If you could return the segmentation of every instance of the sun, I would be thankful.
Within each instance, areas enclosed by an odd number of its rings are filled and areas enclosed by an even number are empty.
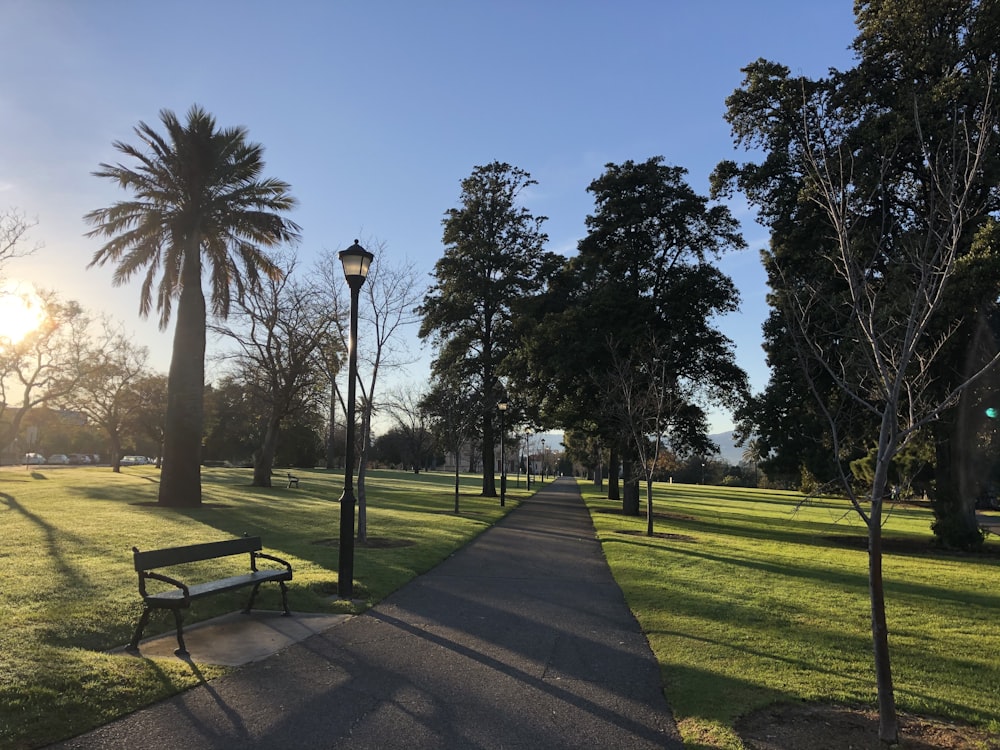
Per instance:
[[[45,315],[42,300],[30,284],[7,281],[0,285],[0,344],[17,344],[29,333],[37,328],[43,322]]]

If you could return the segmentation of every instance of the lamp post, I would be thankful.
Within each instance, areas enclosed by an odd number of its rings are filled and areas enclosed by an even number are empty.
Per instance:
[[[541,473],[543,483],[547,477],[547,467],[546,442],[544,438],[541,438]]]
[[[356,501],[353,482],[356,384],[357,374],[357,337],[359,292],[365,280],[374,255],[361,247],[355,238],[354,245],[339,253],[345,276],[351,292],[348,385],[345,463],[345,476],[343,493],[340,499],[341,507],[338,580],[338,592],[341,599],[351,599],[353,591],[354,563],[354,522]]]
[[[505,457],[504,453],[505,413],[509,405],[505,398],[498,403],[498,408],[500,412],[500,431],[501,429],[500,441],[500,506],[505,507],[506,478]]]
[[[525,433],[525,450],[526,482],[526,488],[530,491],[531,483],[531,474],[530,453],[529,432],[526,428]]]

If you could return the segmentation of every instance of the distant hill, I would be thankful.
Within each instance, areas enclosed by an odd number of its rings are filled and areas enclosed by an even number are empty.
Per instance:
[[[738,465],[742,458],[742,454],[745,448],[736,446],[734,439],[734,433],[731,431],[722,433],[714,434],[709,436],[712,441],[718,445],[720,450],[719,459],[727,462],[733,465]]]

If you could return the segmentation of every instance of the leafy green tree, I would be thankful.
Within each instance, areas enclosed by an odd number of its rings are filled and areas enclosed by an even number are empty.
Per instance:
[[[237,465],[251,465],[253,461],[253,452],[259,446],[263,435],[262,422],[263,406],[238,373],[234,372],[225,375],[216,382],[206,387],[205,402],[205,420],[204,459],[216,462],[231,462]]]
[[[610,165],[588,188],[595,198],[595,212],[587,218],[588,235],[551,285],[549,295],[535,303],[534,314],[522,316],[529,327],[522,332],[522,366],[517,370],[526,390],[543,406],[543,421],[554,421],[566,428],[591,429],[610,447],[620,449],[629,468],[637,457],[635,433],[620,422],[622,391],[608,388],[615,358],[632,361],[632,374],[614,379],[619,384],[635,382],[636,368],[650,364],[628,353],[644,351],[653,340],[661,360],[654,369],[666,373],[656,400],[671,403],[669,431],[676,451],[702,453],[711,452],[704,406],[708,399],[733,407],[746,392],[746,375],[736,364],[732,343],[712,323],[717,316],[738,309],[738,294],[733,283],[710,262],[724,251],[745,247],[736,221],[726,207],[709,203],[686,183],[684,168],[664,164],[661,156],[644,161]],[[631,485],[625,511],[638,513],[637,485]],[[611,478],[617,476],[616,461],[611,460]],[[631,480],[635,473],[629,469],[624,475]],[[646,393],[648,381],[637,389]]]
[[[898,1],[858,3],[857,67],[816,81],[794,77],[779,63],[759,60],[747,67],[744,85],[728,99],[728,117],[738,142],[765,152],[759,163],[719,165],[717,187],[735,183],[760,210],[760,218],[771,228],[771,246],[765,257],[772,293],[772,315],[764,329],[772,379],[744,427],[759,434],[773,456],[766,466],[807,464],[817,476],[835,477],[841,466],[865,455],[879,428],[877,420],[842,397],[833,378],[811,365],[808,381],[790,336],[795,327],[783,303],[789,291],[811,286],[832,299],[850,293],[844,279],[829,273],[827,258],[836,252],[836,239],[828,229],[828,217],[814,201],[798,200],[809,178],[804,167],[816,145],[800,135],[804,127],[815,134],[823,133],[837,114],[832,134],[852,153],[837,169],[849,171],[857,212],[867,223],[866,243],[877,275],[911,261],[901,251],[906,232],[924,232],[961,181],[966,198],[958,222],[949,229],[959,235],[952,280],[941,301],[941,313],[928,330],[929,347],[943,346],[932,365],[928,387],[946,406],[933,423],[935,454],[934,530],[942,544],[966,548],[982,543],[971,501],[980,493],[975,410],[991,386],[983,378],[952,398],[993,356],[999,331],[996,300],[1000,291],[1000,244],[994,218],[1000,206],[1000,149],[979,146],[992,136],[988,120],[996,118],[997,82],[993,41],[1000,29],[995,3],[946,0],[919,3]],[[835,406],[841,428],[835,453],[813,390]],[[796,421],[806,439],[790,441]],[[894,300],[907,300],[905,287],[892,291]],[[802,115],[807,101],[814,109],[807,120]],[[950,175],[942,170],[949,162],[957,169]],[[982,132],[971,123],[981,115]],[[825,319],[824,328],[842,327]],[[966,158],[976,152],[975,164]]]
[[[744,86],[729,99],[728,117],[739,142],[764,150],[760,164],[721,164],[716,177],[736,183],[758,207],[772,234],[771,250],[764,256],[779,318],[774,318],[775,343],[791,351],[801,367],[799,378],[826,424],[836,470],[853,507],[868,529],[872,632],[882,742],[896,743],[899,734],[889,656],[881,548],[883,509],[892,463],[932,425],[946,425],[976,383],[998,360],[996,343],[987,337],[989,313],[999,294],[998,251],[988,217],[998,209],[1000,162],[994,139],[1000,126],[997,104],[998,58],[994,50],[1000,21],[995,2],[884,0],[858,3],[857,68],[818,80],[792,79],[785,67],[760,60],[748,67]],[[847,459],[868,447],[861,439],[865,434],[875,449],[869,492],[858,495],[847,470]],[[956,459],[938,450],[939,489],[947,503],[958,504],[947,468]],[[979,535],[970,509],[946,516],[958,521],[968,545]],[[963,538],[960,529],[949,529],[953,538]]]
[[[171,110],[159,113],[166,135],[162,135],[142,121],[134,130],[141,144],[137,146],[118,141],[113,146],[137,166],[101,164],[94,176],[112,180],[135,197],[86,214],[85,220],[95,227],[87,236],[109,238],[95,253],[89,266],[115,263],[114,284],[123,284],[145,268],[140,297],[140,313],[145,317],[155,305],[161,328],[167,327],[176,299],[177,315],[169,373],[166,424],[159,503],[168,506],[196,506],[201,504],[200,470],[207,313],[203,277],[207,268],[212,314],[225,319],[234,295],[241,299],[246,289],[258,287],[262,277],[278,278],[280,271],[263,249],[297,239],[298,226],[281,215],[295,206],[287,183],[263,176],[263,147],[247,140],[247,131],[241,127],[217,129],[215,119],[199,106],[191,107],[183,124]]]
[[[494,450],[496,442],[497,405],[506,362],[519,344],[512,314],[518,301],[542,292],[547,276],[558,263],[557,256],[542,250],[548,238],[541,229],[546,217],[535,216],[520,203],[523,191],[536,183],[526,171],[495,161],[485,166],[477,166],[463,182],[459,208],[448,209],[443,220],[445,252],[435,265],[434,281],[417,312],[422,316],[419,336],[432,339],[437,350],[432,370],[435,376],[468,383],[474,396],[482,454],[484,496],[496,497]]]

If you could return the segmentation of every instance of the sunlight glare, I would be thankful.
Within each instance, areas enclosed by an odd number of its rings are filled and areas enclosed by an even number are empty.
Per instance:
[[[0,343],[13,344],[19,343],[26,335],[37,328],[44,319],[43,302],[30,284],[7,282],[0,286]]]

